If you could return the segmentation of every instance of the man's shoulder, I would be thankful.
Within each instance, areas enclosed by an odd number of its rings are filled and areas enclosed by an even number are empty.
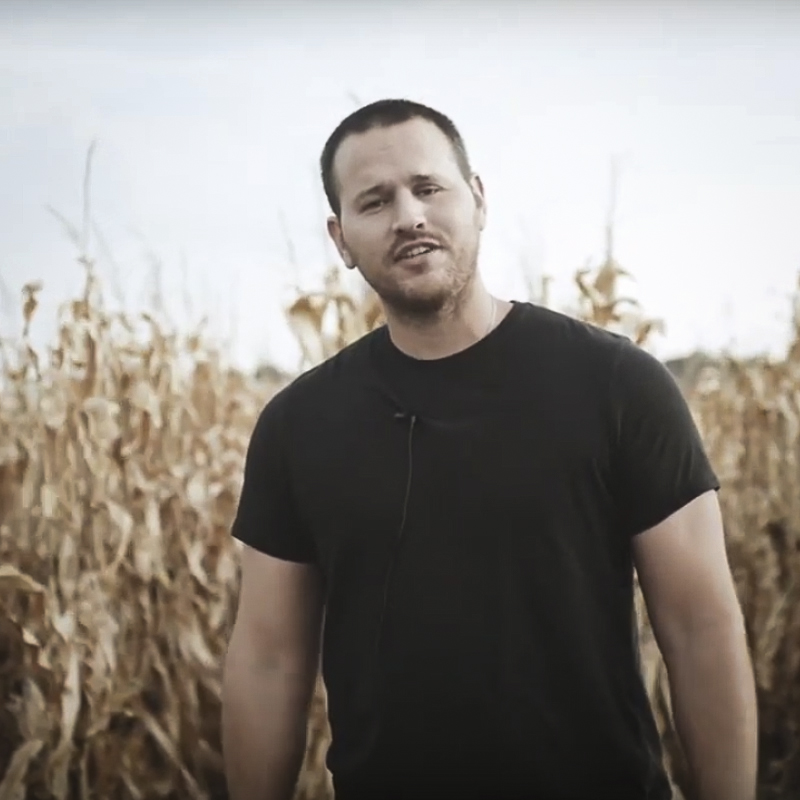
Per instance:
[[[644,402],[643,385],[654,394],[679,402],[679,387],[671,371],[659,358],[629,337],[558,311],[527,303],[525,308],[529,334],[522,338],[530,342],[544,342],[549,362],[562,373],[580,374],[582,380],[589,381],[596,388],[608,389],[617,403],[636,405]]]
[[[610,368],[619,360],[625,350],[636,345],[628,337],[566,313],[527,301],[518,303],[521,307],[520,320],[527,334],[525,338],[532,343],[543,344],[555,358],[570,361],[583,358]]]
[[[369,354],[373,341],[382,334],[379,328],[360,337],[320,363],[303,371],[277,392],[269,401],[268,405],[280,409],[283,414],[290,408],[312,412],[324,405],[328,405],[335,400],[338,395],[364,378],[369,368]]]

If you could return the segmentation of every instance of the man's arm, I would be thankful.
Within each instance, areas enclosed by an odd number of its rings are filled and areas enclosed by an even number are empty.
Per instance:
[[[319,574],[312,564],[279,560],[245,545],[242,561],[242,586],[236,621],[230,640],[224,668],[222,707],[222,735],[226,777],[231,800],[289,800],[293,795],[305,752],[308,715],[318,670],[320,633],[323,610]]]
[[[685,752],[698,800],[755,800],[757,779],[757,707],[754,680],[741,611],[726,554],[721,515],[716,492],[709,490],[655,526],[634,537],[633,546],[635,564],[654,634],[667,668],[676,728]]]

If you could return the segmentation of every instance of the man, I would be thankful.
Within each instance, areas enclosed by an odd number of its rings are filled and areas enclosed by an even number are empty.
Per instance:
[[[487,216],[483,185],[471,170],[462,139],[448,118],[420,104],[391,100],[368,105],[341,122],[321,155],[323,183],[333,212],[328,230],[348,268],[358,269],[380,298],[388,322],[279,392],[261,413],[251,440],[233,534],[244,543],[240,606],[225,665],[223,708],[224,748],[231,800],[290,800],[303,754],[308,709],[321,652],[333,739],[328,755],[337,800],[448,800],[667,800],[671,795],[642,678],[633,618],[633,570],[635,565],[669,674],[676,719],[699,800],[755,800],[756,706],[742,618],[726,557],[715,477],[683,398],[664,366],[628,340],[530,303],[502,302],[488,294],[477,269],[480,236]]]

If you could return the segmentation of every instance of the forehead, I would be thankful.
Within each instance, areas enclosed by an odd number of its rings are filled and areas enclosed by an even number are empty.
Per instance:
[[[334,161],[334,173],[342,195],[353,195],[377,183],[401,181],[414,174],[427,174],[449,176],[460,174],[451,142],[437,126],[424,119],[416,119],[395,125],[375,128],[362,133],[352,134],[341,143]]]

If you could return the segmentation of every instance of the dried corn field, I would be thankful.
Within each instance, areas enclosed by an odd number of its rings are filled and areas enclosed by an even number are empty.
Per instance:
[[[237,547],[229,537],[247,442],[256,414],[274,388],[226,367],[223,355],[200,336],[177,337],[147,316],[124,317],[107,313],[89,262],[85,294],[63,307],[58,337],[48,354],[33,351],[26,336],[40,287],[25,288],[25,329],[16,345],[5,341],[0,410],[0,800],[123,800],[224,798],[219,722],[222,660],[237,592]],[[719,474],[732,563],[746,615],[758,676],[762,735],[762,798],[800,797],[800,343],[781,364],[726,364],[687,392]],[[287,314],[309,363],[327,356],[380,321],[375,300],[348,296],[331,275],[323,293],[301,297]],[[613,263],[595,273],[576,276],[579,304],[574,313],[627,332],[643,344],[656,325],[617,301]],[[309,727],[309,748],[297,795],[298,800],[320,800],[331,797],[324,761],[327,738],[324,697],[320,689]],[[662,726],[670,768],[679,786],[683,780],[682,764],[670,723],[666,677],[643,618],[642,629],[646,677]],[[330,335],[321,331],[325,314],[335,317]]]

